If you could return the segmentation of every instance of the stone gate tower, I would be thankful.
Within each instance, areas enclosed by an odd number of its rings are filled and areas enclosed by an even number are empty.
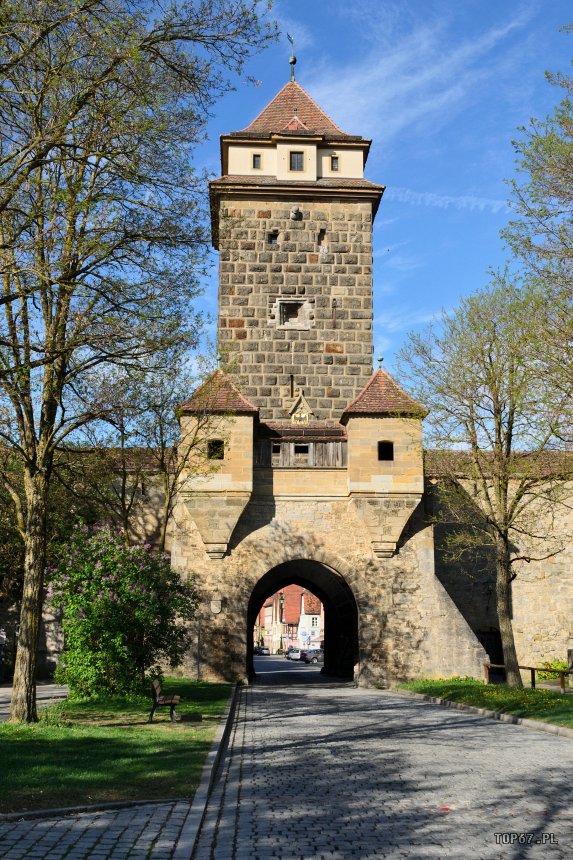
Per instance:
[[[265,599],[290,582],[307,586],[325,605],[325,672],[370,683],[451,671],[478,674],[485,653],[434,576],[432,530],[424,521],[421,423],[426,411],[383,370],[372,373],[372,224],[385,189],[363,177],[370,141],[341,130],[293,79],[245,129],[221,137],[222,176],[210,184],[213,244],[220,254],[219,333],[225,364],[183,405],[182,441],[201,438],[211,469],[183,476],[175,518],[173,564],[196,578],[201,598],[198,626],[197,674],[203,677],[244,678],[252,673],[253,623]],[[456,644],[455,666],[451,645]]]

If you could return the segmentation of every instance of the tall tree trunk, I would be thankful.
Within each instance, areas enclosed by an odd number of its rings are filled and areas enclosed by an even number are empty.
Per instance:
[[[37,472],[33,476],[28,475],[25,480],[27,501],[27,523],[25,539],[24,580],[17,651],[15,661],[10,719],[11,722],[36,722],[38,718],[36,706],[36,674],[39,632],[42,613],[44,576],[46,552],[46,507],[48,483],[45,474]]]
[[[161,518],[160,530],[158,547],[161,552],[165,552],[167,533],[171,508],[173,489],[168,472],[165,468],[162,473],[163,479],[164,498],[163,502]]]
[[[523,687],[521,676],[518,666],[518,661],[513,632],[511,617],[511,570],[509,544],[506,536],[497,535],[496,540],[496,598],[498,621],[500,629],[507,683],[510,687],[519,689]]]

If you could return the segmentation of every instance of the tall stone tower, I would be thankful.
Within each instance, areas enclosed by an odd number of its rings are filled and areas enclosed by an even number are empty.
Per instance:
[[[296,397],[302,392],[314,419],[338,421],[347,403],[357,395],[372,374],[372,225],[384,188],[365,179],[363,173],[371,141],[343,132],[295,81],[290,81],[246,129],[221,137],[222,177],[211,183],[213,241],[220,254],[219,333],[222,344],[227,346],[244,394],[259,407],[261,420],[288,419]]]
[[[372,226],[384,189],[362,176],[371,141],[342,131],[293,79],[245,129],[221,137],[222,176],[210,183],[213,242],[220,254],[219,329],[224,364],[182,407],[182,449],[190,438],[203,445],[207,469],[182,474],[175,514],[172,561],[182,574],[194,576],[200,595],[194,668],[200,677],[233,679],[252,677],[253,626],[265,599],[290,583],[300,584],[321,599],[325,609],[325,673],[371,683],[452,671],[479,675],[485,653],[434,576],[432,528],[425,522],[423,504],[422,420],[426,411],[383,370],[372,372]]]

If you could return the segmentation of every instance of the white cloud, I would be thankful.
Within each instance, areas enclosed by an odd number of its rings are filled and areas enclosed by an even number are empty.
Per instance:
[[[375,327],[387,333],[400,333],[408,331],[415,327],[432,322],[440,316],[442,310],[431,310],[413,309],[409,304],[392,308],[387,308],[375,318],[374,323]]]
[[[452,208],[468,210],[490,211],[496,213],[503,211],[509,212],[510,209],[506,201],[502,200],[471,195],[443,195],[430,192],[419,192],[399,187],[389,187],[386,192],[386,197],[391,200],[395,200],[404,203],[421,206],[443,208]]]
[[[531,9],[527,8],[519,15],[514,15],[504,24],[481,33],[477,32],[452,46],[451,34],[446,33],[448,20],[411,22],[411,30],[394,33],[395,41],[390,41],[387,23],[397,13],[395,5],[381,17],[379,12],[363,5],[354,7],[354,19],[362,13],[362,22],[366,43],[356,62],[339,63],[335,69],[332,60],[319,64],[314,73],[305,74],[305,84],[316,100],[344,130],[376,138],[387,146],[406,127],[411,134],[420,129],[427,134],[452,118],[457,111],[468,106],[477,95],[481,84],[495,79],[498,66],[503,62],[503,53],[495,50],[511,33],[524,27],[531,17]]]

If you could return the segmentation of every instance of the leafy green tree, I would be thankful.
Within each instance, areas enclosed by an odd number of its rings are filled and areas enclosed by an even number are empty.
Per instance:
[[[521,686],[511,618],[511,584],[523,563],[548,557],[560,551],[570,536],[551,530],[552,518],[570,502],[571,457],[566,455],[558,430],[570,420],[573,377],[566,388],[551,386],[537,352],[538,334],[536,327],[523,322],[544,319],[546,308],[543,293],[515,285],[504,275],[497,277],[491,287],[463,300],[455,311],[443,314],[439,326],[430,326],[423,334],[411,335],[401,355],[410,375],[410,384],[430,410],[426,445],[440,452],[441,474],[450,493],[449,510],[460,511],[460,523],[473,505],[470,527],[455,537],[468,548],[474,543],[491,545],[495,559],[496,603],[508,683],[516,688]]]
[[[551,114],[542,119],[532,118],[526,126],[520,129],[520,135],[513,143],[517,157],[516,175],[509,183],[512,192],[511,205],[515,215],[501,234],[522,267],[526,278],[545,294],[545,311],[540,319],[531,320],[538,332],[537,345],[533,344],[553,384],[567,391],[573,370],[573,76],[546,73],[550,85],[562,88],[563,97]],[[563,438],[573,440],[573,427],[562,427]],[[573,25],[568,25],[563,31],[573,33]]]
[[[70,487],[80,469],[85,477],[77,488],[84,498],[88,496],[97,501],[104,519],[121,527],[128,542],[141,534],[141,520],[146,517],[147,497],[154,499],[153,517],[157,519],[157,527],[152,536],[153,543],[161,550],[165,549],[169,524],[173,514],[177,488],[181,487],[183,474],[207,473],[217,470],[219,463],[207,458],[206,439],[214,434],[219,438],[225,435],[225,424],[220,415],[211,413],[207,401],[203,413],[198,415],[190,428],[180,426],[180,407],[204,379],[199,380],[195,363],[191,369],[186,355],[177,346],[156,370],[144,372],[130,371],[114,377],[114,389],[110,394],[110,407],[104,419],[86,426],[84,433],[87,446],[86,456],[79,458],[70,453],[76,465],[71,464]],[[202,369],[201,378],[211,374],[211,363],[203,357],[199,363]]]
[[[175,667],[180,663],[188,645],[188,635],[184,623],[193,616],[195,605],[194,589],[171,569],[167,556],[155,552],[149,544],[127,545],[121,533],[106,526],[93,529],[78,525],[66,550],[65,557],[51,574],[48,595],[54,606],[62,610],[65,635],[65,648],[58,674],[61,681],[68,684],[72,695],[141,691],[147,674],[158,675],[166,662]]]
[[[22,603],[11,709],[12,721],[36,721],[35,674],[46,555],[46,517],[55,453],[79,428],[102,415],[102,390],[112,367],[145,369],[157,352],[196,339],[200,321],[192,311],[208,243],[201,207],[205,187],[190,166],[191,150],[203,134],[208,111],[214,99],[229,87],[229,75],[241,73],[245,59],[274,35],[259,13],[265,11],[257,1],[192,0],[154,4],[117,0],[62,0],[32,4],[23,0],[5,0],[0,6],[0,63],[4,71],[0,97],[0,270],[2,277],[0,331],[0,441],[12,448],[22,464],[24,544]]]
[[[573,270],[573,184],[571,180],[573,165],[573,78],[562,74],[546,74],[549,83],[564,89],[564,97],[552,113],[543,119],[531,118],[528,124],[520,129],[520,137],[513,142],[517,157],[517,174],[509,183],[512,193],[512,207],[516,215],[502,233],[516,257],[524,261],[529,272],[537,274],[546,287],[571,289]],[[563,29],[573,33],[573,24]]]

